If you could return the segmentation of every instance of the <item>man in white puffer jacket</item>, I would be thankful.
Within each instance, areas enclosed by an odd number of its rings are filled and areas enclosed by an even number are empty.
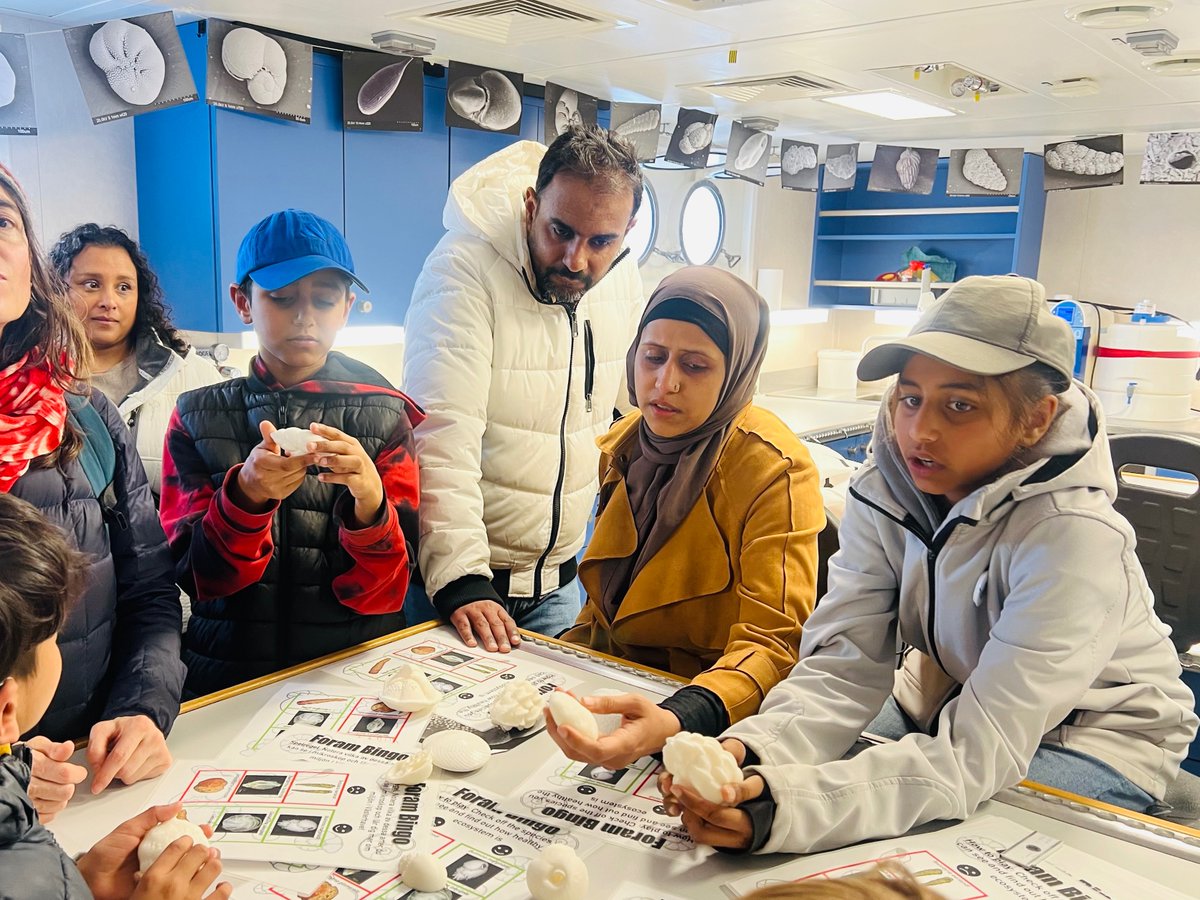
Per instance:
[[[520,640],[516,625],[552,636],[572,626],[582,604],[574,567],[597,491],[598,437],[608,431],[615,407],[626,405],[625,358],[644,304],[637,263],[622,246],[642,198],[642,176],[633,146],[613,133],[594,128],[570,130],[547,149],[536,142],[519,142],[483,160],[453,182],[444,212],[446,234],[431,253],[418,279],[406,322],[404,387],[429,415],[415,431],[421,479],[420,574],[438,615],[454,624],[467,645],[505,651]],[[432,616],[419,588],[406,598],[409,625]]]

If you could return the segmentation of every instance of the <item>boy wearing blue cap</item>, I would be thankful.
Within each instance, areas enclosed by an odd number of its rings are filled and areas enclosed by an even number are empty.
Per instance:
[[[243,322],[253,326],[260,346],[248,376],[181,395],[167,434],[160,513],[176,563],[178,581],[193,600],[192,617],[182,647],[188,669],[185,697],[212,692],[405,627],[401,612],[417,535],[418,475],[411,428],[425,417],[421,410],[374,369],[329,349],[354,304],[353,284],[367,290],[355,274],[351,253],[337,227],[312,213],[289,209],[266,217],[249,231],[238,250],[236,283],[229,290]],[[285,455],[272,435],[286,426],[312,431],[305,453]]]

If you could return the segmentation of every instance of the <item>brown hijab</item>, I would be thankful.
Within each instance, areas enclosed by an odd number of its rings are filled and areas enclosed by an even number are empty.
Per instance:
[[[703,424],[687,434],[672,438],[657,437],[642,420],[635,440],[629,441],[617,452],[617,466],[623,470],[638,537],[637,548],[629,557],[602,561],[600,574],[601,604],[611,619],[637,573],[660,550],[700,498],[720,456],[733,418],[751,401],[766,348],[769,329],[769,311],[765,300],[748,284],[730,272],[707,266],[689,266],[666,276],[650,297],[626,359],[630,401],[636,406],[635,369],[642,330],[654,318],[674,317],[654,314],[657,307],[669,301],[686,300],[723,323],[729,335],[725,377],[714,410]]]

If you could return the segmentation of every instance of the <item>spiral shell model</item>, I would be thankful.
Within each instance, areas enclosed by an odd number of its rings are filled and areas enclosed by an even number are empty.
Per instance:
[[[1112,174],[1124,168],[1124,154],[1116,151],[1110,152],[1095,150],[1077,142],[1067,140],[1046,153],[1045,161],[1052,169],[1090,176],[1098,176]]]
[[[749,170],[758,164],[770,146],[770,136],[764,132],[756,132],[743,143],[738,152],[734,166],[737,170]]]
[[[473,122],[488,130],[498,131],[506,129],[516,124],[521,117],[521,97],[514,83],[497,70],[487,69],[474,76],[465,76],[458,79],[448,88],[447,99],[453,111],[463,118]]]
[[[826,170],[836,178],[842,180],[848,180],[854,176],[856,164],[856,158],[854,154],[848,153],[827,160],[826,165]]]
[[[784,153],[781,162],[784,173],[791,175],[797,175],[801,170],[815,168],[817,164],[816,152],[813,147],[801,144],[791,145]]]
[[[660,109],[652,108],[644,111],[624,122],[616,126],[615,130],[619,135],[626,136],[639,133],[658,130],[661,118]]]
[[[1001,192],[1007,189],[1007,179],[1004,173],[985,149],[969,149],[965,154],[962,169],[963,177],[972,184],[992,191]]]
[[[901,186],[906,190],[911,190],[915,185],[920,169],[920,155],[912,148],[905,148],[898,157],[895,167]]]
[[[678,147],[681,153],[688,155],[696,154],[705,150],[711,142],[714,129],[712,123],[702,122],[693,122],[686,127],[678,142]]]

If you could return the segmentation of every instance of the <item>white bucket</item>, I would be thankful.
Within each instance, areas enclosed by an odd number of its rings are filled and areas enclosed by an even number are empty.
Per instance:
[[[817,388],[824,390],[836,390],[855,391],[857,384],[857,367],[862,355],[856,351],[829,349],[818,351]]]
[[[1168,323],[1121,323],[1112,325],[1102,334],[1092,377],[1092,385],[1109,417],[1151,421],[1176,421],[1188,418],[1197,369],[1200,365],[1200,339],[1186,326]]]

